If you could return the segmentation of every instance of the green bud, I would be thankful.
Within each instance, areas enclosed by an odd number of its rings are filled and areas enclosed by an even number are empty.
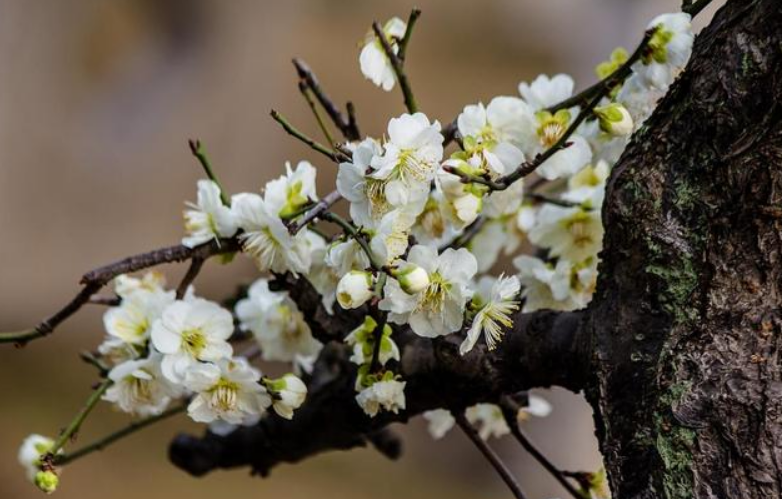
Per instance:
[[[626,108],[620,104],[616,103],[612,103],[605,106],[595,108],[594,112],[599,121],[600,128],[606,133],[615,136],[624,136],[632,133],[634,125],[632,118]]]
[[[59,479],[57,475],[54,471],[48,470],[46,471],[40,471],[35,475],[34,482],[37,487],[42,491],[47,494],[51,494],[56,490],[59,483]]]

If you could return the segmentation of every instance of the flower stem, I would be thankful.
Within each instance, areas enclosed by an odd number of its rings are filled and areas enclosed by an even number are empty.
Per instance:
[[[284,130],[307,145],[314,150],[324,155],[333,161],[338,163],[341,161],[349,159],[341,153],[333,151],[321,144],[297,129],[286,120],[280,113],[275,110],[271,110],[271,117],[282,126]]]
[[[190,140],[188,141],[191,152],[199,162],[204,170],[208,178],[214,182],[218,186],[222,203],[226,206],[230,206],[230,202],[221,184],[212,167],[209,159],[204,150],[202,143],[198,140]]]
[[[153,424],[166,419],[172,416],[183,412],[186,408],[188,404],[184,403],[168,409],[160,414],[133,423],[117,431],[103,437],[72,452],[55,456],[53,461],[55,465],[64,465],[90,454],[93,452],[102,450],[117,441]]]
[[[47,455],[55,456],[71,438],[75,436],[86,419],[106,391],[114,382],[110,379],[106,377],[91,394],[83,407],[57,439]]]

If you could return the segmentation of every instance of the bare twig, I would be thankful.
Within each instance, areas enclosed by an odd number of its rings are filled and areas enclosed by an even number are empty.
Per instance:
[[[315,102],[310,94],[311,90],[306,81],[300,79],[299,86],[300,92],[306,101],[312,112],[328,144],[333,148],[335,143],[328,128],[321,115],[317,107]]]
[[[568,208],[581,206],[581,203],[554,198],[547,195],[533,192],[524,193],[524,197],[530,200],[542,203],[550,204],[562,207]]]
[[[584,499],[580,493],[566,478],[562,471],[558,468],[540,451],[536,448],[532,442],[528,439],[519,426],[517,416],[520,406],[512,397],[506,396],[502,398],[500,405],[505,419],[513,435],[526,451],[544,467],[560,484],[564,488],[576,499]]]
[[[304,81],[311,90],[332,121],[342,134],[346,140],[353,141],[360,139],[360,133],[355,118],[353,106],[349,102],[347,107],[348,113],[347,120],[342,113],[324,91],[314,73],[306,63],[300,59],[293,59],[293,63],[300,79]]]
[[[518,483],[505,465],[499,457],[480,437],[476,430],[467,420],[462,412],[453,414],[457,424],[495,469],[509,488],[516,499],[526,499],[526,496]]]
[[[209,159],[205,152],[200,140],[189,140],[188,142],[191,152],[197,159],[206,173],[207,177],[217,185],[220,191],[220,196],[222,203],[226,206],[230,206],[230,202],[219,180],[214,172]]]
[[[394,51],[380,24],[376,20],[372,26],[373,30],[385,53],[391,64],[398,81],[403,95],[406,108],[412,115],[418,111],[418,106],[413,93],[406,73],[404,67],[404,63]],[[407,31],[404,38],[409,38]],[[410,31],[410,25],[407,30]]]
[[[421,14],[421,10],[416,8],[412,9],[408,19],[405,33],[402,39],[399,43],[397,56],[402,63],[404,63],[408,46],[416,23]]]
[[[187,403],[182,403],[166,410],[160,414],[135,422],[117,431],[111,433],[70,453],[58,454],[52,458],[54,465],[60,466],[65,465],[96,451],[100,451],[117,441],[133,434],[153,424],[183,412],[187,407]]]
[[[133,256],[93,270],[87,273],[82,277],[80,282],[84,287],[67,305],[32,329],[16,332],[0,333],[0,343],[14,343],[22,346],[32,340],[43,337],[53,332],[55,328],[87,304],[95,293],[118,275],[129,273],[166,263],[180,262],[194,258],[206,259],[212,256],[240,251],[241,247],[236,237],[211,242],[192,248],[180,245],[164,248]]]
[[[191,259],[191,264],[182,280],[176,290],[176,299],[179,300],[183,299],[188,289],[199,273],[204,263],[205,259],[200,257],[195,257]]]
[[[349,158],[339,151],[334,151],[321,144],[297,129],[286,120],[280,113],[273,109],[270,113],[273,119],[279,123],[283,128],[287,132],[291,135],[304,143],[314,150],[324,155],[334,162],[339,163],[339,162],[349,160]]]
[[[112,307],[117,306],[121,304],[121,298],[117,296],[99,296],[93,295],[88,301],[89,305],[90,304]]]
[[[448,244],[441,248],[441,250],[450,249],[448,248],[458,249],[467,246],[472,239],[479,233],[486,223],[487,221],[486,216],[479,216],[478,218],[465,228],[463,232]]]
[[[48,458],[45,455],[44,460],[53,459],[69,440],[74,437],[92,410],[106,391],[113,383],[112,379],[107,378],[103,380],[91,394],[84,405],[64,431],[63,430],[47,454]]]

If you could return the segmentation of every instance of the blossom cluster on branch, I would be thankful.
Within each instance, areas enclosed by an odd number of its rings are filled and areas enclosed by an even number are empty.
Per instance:
[[[228,306],[198,296],[192,284],[205,258],[192,257],[191,269],[177,289],[168,289],[161,274],[118,275],[104,320],[106,339],[88,359],[102,371],[105,380],[70,429],[55,440],[32,435],[19,453],[31,479],[45,492],[55,490],[59,467],[70,459],[64,448],[98,398],[135,417],[155,419],[180,410],[220,435],[267,417],[296,418],[296,410],[306,402],[308,376],[324,346],[289,291],[270,283],[281,274],[310,281],[328,314],[357,313],[364,321],[340,338],[352,350],[351,362],[356,363],[355,401],[369,417],[406,410],[405,381],[399,371],[400,352],[394,337],[402,327],[425,339],[458,334],[464,356],[483,341],[489,351],[500,347],[516,313],[546,309],[569,311],[586,307],[594,293],[603,233],[601,213],[606,180],[632,134],[642,125],[689,57],[693,39],[689,14],[675,13],[654,18],[635,52],[617,49],[595,70],[601,81],[577,95],[569,75],[541,76],[518,85],[518,92],[465,106],[455,121],[445,126],[419,110],[403,66],[416,14],[407,22],[397,18],[373,26],[358,57],[362,74],[385,91],[401,86],[408,112],[392,118],[381,135],[359,137],[351,105],[348,120],[326,98],[316,79],[300,64],[301,87],[324,133],[325,146],[298,131],[276,112],[274,116],[288,132],[338,164],[336,191],[321,197],[316,190],[317,167],[306,161],[285,165],[285,171],[259,191],[230,195],[223,189],[199,142],[190,145],[209,177],[197,182],[197,201],[187,205],[183,246],[191,249],[231,243],[256,265],[261,276]],[[500,406],[481,403],[467,410],[466,417],[484,439],[510,433]],[[427,411],[432,436],[440,438],[456,423],[449,410]],[[255,359],[287,363],[290,373],[275,379],[263,375]],[[533,395],[518,417],[547,415],[551,408],[545,400]],[[492,273],[501,255],[512,257],[517,271],[511,275]],[[346,140],[335,140],[319,113],[317,99]],[[332,210],[339,200],[346,201],[348,219]],[[330,237],[322,226],[332,225],[339,231]],[[228,264],[234,253],[226,249],[221,258]]]

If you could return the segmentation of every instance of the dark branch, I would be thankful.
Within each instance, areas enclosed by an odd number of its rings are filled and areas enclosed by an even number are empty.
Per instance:
[[[293,59],[293,63],[300,79],[304,81],[311,90],[334,124],[340,131],[346,140],[351,141],[359,140],[361,136],[356,122],[355,115],[352,103],[348,103],[347,107],[348,113],[347,120],[342,113],[324,91],[317,78],[308,65],[302,59]]]
[[[169,455],[176,465],[194,475],[202,475],[214,469],[247,466],[266,476],[275,465],[285,462],[294,463],[324,451],[343,450],[366,445],[368,436],[394,422],[404,422],[428,409],[447,408],[455,412],[480,402],[498,402],[503,395],[534,387],[557,385],[576,391],[584,388],[587,380],[589,341],[580,330],[582,312],[563,313],[542,311],[517,315],[513,330],[507,334],[501,346],[493,353],[480,345],[463,358],[459,353],[459,334],[432,340],[419,337],[406,329],[393,333],[402,353],[401,361],[395,369],[406,382],[406,409],[398,414],[382,413],[374,418],[367,417],[356,403],[354,383],[357,367],[348,361],[350,351],[342,342],[332,341],[326,345],[316,363],[308,388],[308,398],[291,422],[270,414],[255,427],[241,428],[224,437],[208,433],[201,438],[181,434],[172,444]],[[317,334],[322,339],[344,337],[350,330],[347,324],[326,320]],[[341,312],[330,317],[342,317]]]
[[[373,30],[385,53],[391,64],[398,81],[403,95],[405,105],[409,113],[413,114],[418,111],[418,107],[404,67],[404,61],[394,52],[392,47],[382,28],[379,23],[375,21],[372,26]],[[409,26],[404,38],[408,38],[411,26]]]

